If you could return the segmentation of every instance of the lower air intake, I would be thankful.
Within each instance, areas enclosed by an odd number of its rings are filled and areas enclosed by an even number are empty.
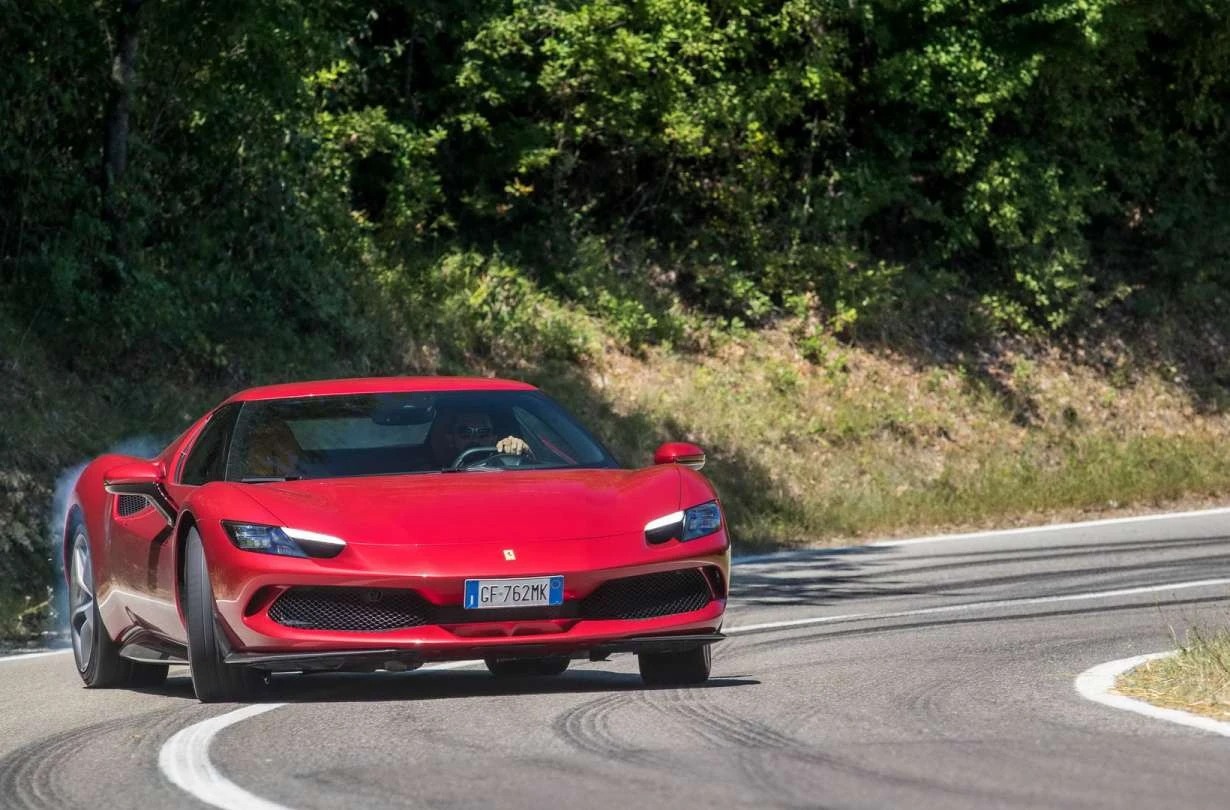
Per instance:
[[[588,619],[644,619],[694,611],[705,607],[713,598],[708,584],[702,570],[690,569],[635,576],[607,581],[581,602],[581,616]]]
[[[279,624],[302,629],[374,632],[420,626],[428,623],[431,606],[414,591],[399,589],[375,589],[332,587],[293,587],[278,597],[269,610],[269,617]]]
[[[128,517],[138,513],[144,510],[148,504],[145,497],[137,495],[119,495],[117,498],[117,513],[122,517]]]

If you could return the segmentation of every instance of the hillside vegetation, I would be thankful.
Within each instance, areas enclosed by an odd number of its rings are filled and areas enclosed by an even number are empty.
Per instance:
[[[1216,497],[1230,477],[1220,452],[1230,378],[1224,310],[1230,295],[1230,10],[1214,0],[1041,0],[1029,3],[973,0],[499,0],[185,2],[181,0],[0,1],[0,442],[0,614],[38,622],[51,570],[47,527],[56,476],[126,437],[170,437],[191,417],[240,386],[293,378],[444,370],[509,374],[538,382],[586,416],[627,463],[642,463],[660,438],[702,441],[742,543],[773,545]]]

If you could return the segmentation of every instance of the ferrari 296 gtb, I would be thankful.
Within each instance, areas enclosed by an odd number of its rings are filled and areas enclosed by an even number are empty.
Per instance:
[[[480,659],[498,677],[558,676],[575,658],[601,662],[613,653],[635,653],[646,684],[702,683],[710,674],[710,645],[719,640],[728,591],[730,546],[722,507],[710,482],[698,472],[705,454],[692,443],[664,443],[648,468],[624,469],[594,437],[552,399],[526,383],[482,378],[410,377],[358,379],[276,385],[238,393],[198,420],[153,460],[107,454],[88,464],[75,486],[64,530],[64,561],[69,593],[70,629],[77,668],[87,686],[151,686],[163,681],[171,664],[189,664],[194,688],[201,701],[245,700],[276,672],[407,670],[431,661]]]

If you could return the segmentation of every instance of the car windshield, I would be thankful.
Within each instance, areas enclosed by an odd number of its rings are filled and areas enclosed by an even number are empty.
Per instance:
[[[225,480],[255,482],[391,474],[609,467],[619,466],[602,445],[551,399],[536,391],[454,391],[331,396],[245,402],[240,410],[226,461]]]

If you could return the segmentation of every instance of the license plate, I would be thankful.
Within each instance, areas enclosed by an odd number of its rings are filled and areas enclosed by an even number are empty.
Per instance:
[[[542,577],[507,579],[469,579],[465,581],[464,596],[464,607],[468,609],[501,608],[539,606],[554,606],[563,604],[563,575]]]

